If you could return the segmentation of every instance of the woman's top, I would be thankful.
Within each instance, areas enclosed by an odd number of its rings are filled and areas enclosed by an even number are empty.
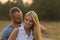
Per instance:
[[[30,36],[27,35],[24,28],[24,26],[23,24],[20,28],[19,26],[19,30],[16,40],[33,40],[33,36],[32,31],[31,29]]]

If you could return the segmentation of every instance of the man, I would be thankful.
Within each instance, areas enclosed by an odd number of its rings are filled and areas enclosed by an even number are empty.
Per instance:
[[[11,23],[3,30],[1,38],[3,40],[8,40],[10,34],[13,30],[14,28],[19,27],[22,21],[22,12],[18,7],[14,7],[10,9],[10,13],[9,14],[11,19]]]

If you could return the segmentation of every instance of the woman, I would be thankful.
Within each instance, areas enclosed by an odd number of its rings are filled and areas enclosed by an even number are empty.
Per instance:
[[[27,12],[24,19],[24,23],[23,26],[22,26],[18,28],[14,29],[10,36],[8,40],[42,40],[41,36],[41,32],[39,20],[37,15],[34,11],[31,11]]]

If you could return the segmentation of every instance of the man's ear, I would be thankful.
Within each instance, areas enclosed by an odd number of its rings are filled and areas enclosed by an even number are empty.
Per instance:
[[[11,18],[9,19],[14,20],[15,16],[14,15],[9,17]]]

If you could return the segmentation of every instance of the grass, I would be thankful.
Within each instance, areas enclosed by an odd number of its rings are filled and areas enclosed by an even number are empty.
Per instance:
[[[49,38],[52,38],[56,40],[60,40],[60,30],[59,32],[60,28],[60,22],[41,22],[41,24],[42,24],[46,27],[48,35],[47,33],[47,37]]]
[[[9,24],[9,21],[0,21],[0,37],[1,39],[1,35],[2,33],[1,34],[2,30],[6,27],[5,26]]]
[[[46,30],[47,28],[47,34],[43,36],[46,38],[44,39],[48,38],[49,39],[60,40],[60,22],[47,22],[41,21],[40,23],[45,26]],[[10,23],[10,21],[9,21],[0,21],[0,36],[2,31],[4,28],[6,28],[4,27]]]

